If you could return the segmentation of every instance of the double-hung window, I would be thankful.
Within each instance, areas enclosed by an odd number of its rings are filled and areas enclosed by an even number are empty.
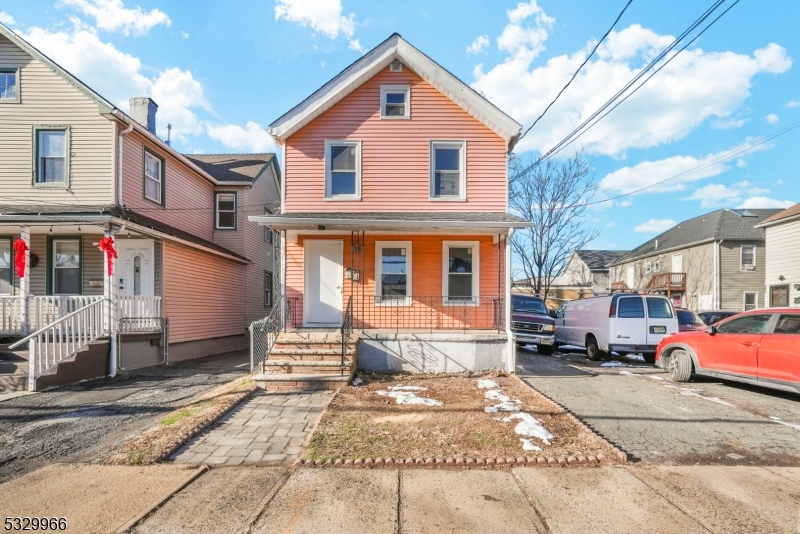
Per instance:
[[[649,274],[650,273],[652,272],[652,263],[650,262],[646,262],[645,265],[645,273]]]
[[[741,245],[741,270],[746,271],[750,271],[755,270],[756,264],[756,246],[752,245]]]
[[[66,129],[37,129],[36,134],[36,171],[35,180],[36,184],[46,186],[65,186],[67,182],[68,170],[68,137]]]
[[[164,181],[164,160],[146,150],[144,153],[144,197],[163,206]]]
[[[465,153],[467,145],[462,141],[432,141],[430,151],[430,198],[436,200],[464,200],[466,193],[466,175],[465,171],[466,163]]]
[[[476,304],[479,296],[479,242],[443,242],[443,249],[443,283],[445,303],[454,304],[467,302]]]
[[[376,304],[388,303],[409,305],[412,287],[411,254],[411,242],[376,242],[376,264],[377,282],[375,287],[376,295]]]
[[[359,141],[344,140],[346,141],[325,141],[325,199],[331,199],[356,200],[360,198],[361,186],[361,147]]]
[[[752,310],[758,308],[758,292],[744,292],[743,311],[747,311]]]
[[[225,230],[235,230],[237,226],[236,221],[237,217],[236,192],[217,192],[215,195],[215,228]]]
[[[11,239],[0,238],[0,295],[13,295],[13,283],[12,278],[13,274],[12,255],[12,246]]]
[[[264,273],[264,307],[269,309],[272,305],[273,301],[273,273],[266,271]]]
[[[19,102],[19,81],[18,69],[14,68],[4,68],[0,67],[0,103],[12,103]]]
[[[81,272],[81,239],[52,239],[52,294],[57,295],[80,295],[82,291]]]
[[[393,85],[389,86],[381,86],[380,92],[381,98],[381,119],[406,119],[410,118],[410,87],[401,85]]]

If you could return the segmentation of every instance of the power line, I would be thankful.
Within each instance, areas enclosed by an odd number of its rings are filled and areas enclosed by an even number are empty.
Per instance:
[[[535,120],[532,124],[520,137],[517,141],[517,143],[523,139],[527,134],[539,121],[555,103],[566,89],[567,89],[577,76],[582,69],[588,62],[595,53],[601,44],[614,28],[632,2],[634,0],[629,0],[611,26],[596,44],[592,50],[575,72],[567,83],[559,92],[556,96],[547,106],[541,114]]]

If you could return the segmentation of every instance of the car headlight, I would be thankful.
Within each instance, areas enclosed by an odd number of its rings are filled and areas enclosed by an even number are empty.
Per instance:
[[[554,332],[555,330],[555,325],[549,324],[545,324],[542,328],[542,332]]]

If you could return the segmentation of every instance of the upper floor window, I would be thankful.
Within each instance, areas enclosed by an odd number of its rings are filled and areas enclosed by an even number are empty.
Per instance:
[[[748,271],[755,270],[756,265],[756,246],[752,245],[741,245],[741,270]]]
[[[10,69],[0,68],[0,103],[17,102],[19,101],[19,89],[18,83],[19,77],[17,68]]]
[[[660,272],[661,268],[661,265],[659,260],[656,260],[653,265],[653,271],[656,272]]]
[[[230,193],[215,193],[215,216],[216,222],[215,229],[236,230],[236,193]]]
[[[35,183],[41,185],[48,185],[65,186],[67,182],[68,168],[68,137],[66,129],[38,129],[36,133],[36,168]]]
[[[437,200],[464,200],[466,187],[465,166],[465,141],[433,141],[431,145],[431,185],[430,198]]]
[[[360,184],[361,180],[361,153],[359,141],[325,141],[325,199],[342,199],[346,200],[359,199],[361,190]]]
[[[402,85],[393,85],[389,86],[381,86],[380,94],[381,96],[381,118],[392,119],[405,119],[410,118],[410,87]]]
[[[144,151],[144,196],[148,199],[163,205],[164,181],[164,160],[146,150]]]
[[[650,262],[646,262],[645,265],[645,273],[649,274],[652,270],[652,263]]]

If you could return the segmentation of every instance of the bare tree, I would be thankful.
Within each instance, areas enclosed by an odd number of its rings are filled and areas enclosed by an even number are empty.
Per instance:
[[[512,248],[520,265],[518,269],[529,281],[535,293],[546,297],[552,281],[568,260],[574,250],[582,248],[599,235],[598,229],[587,226],[584,220],[586,205],[593,197],[597,189],[597,183],[589,174],[589,165],[580,152],[565,161],[546,160],[532,167],[529,158],[511,157],[509,164],[510,175],[509,202],[512,211],[533,223],[533,227],[515,230],[512,239]]]

